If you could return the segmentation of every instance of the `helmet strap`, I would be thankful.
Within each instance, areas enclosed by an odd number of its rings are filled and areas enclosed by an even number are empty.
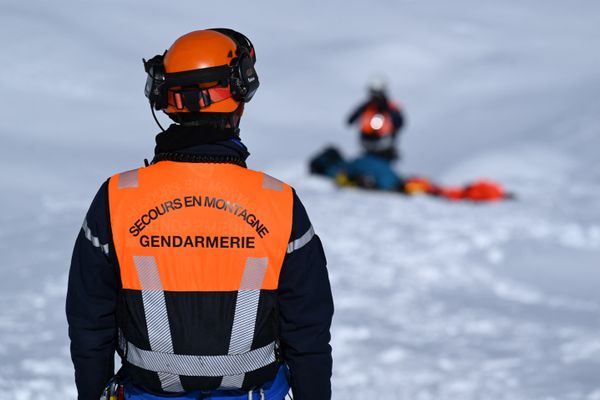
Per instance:
[[[173,96],[169,95],[169,104],[178,110],[182,110],[186,107],[189,112],[196,112],[211,105],[222,101],[232,97],[231,90],[227,87],[217,87],[203,89],[196,87],[187,87],[176,90],[171,90]],[[173,105],[171,102],[172,99]]]

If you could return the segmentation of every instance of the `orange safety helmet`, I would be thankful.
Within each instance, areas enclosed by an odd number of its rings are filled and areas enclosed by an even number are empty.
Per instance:
[[[256,59],[254,48],[249,39],[242,34],[231,29],[217,28],[213,29],[194,31],[179,37],[163,55],[158,55],[143,63],[148,74],[145,93],[154,109],[161,110],[169,114],[196,112],[213,113],[231,113],[237,110],[240,104],[250,101],[259,86],[259,81],[254,66]]]

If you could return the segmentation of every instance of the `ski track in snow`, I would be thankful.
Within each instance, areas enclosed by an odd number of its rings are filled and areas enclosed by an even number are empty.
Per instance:
[[[197,8],[182,4],[156,14],[160,4],[123,4],[118,16],[101,6],[66,1],[49,4],[38,1],[0,5],[0,22],[7,31],[0,39],[21,37],[3,46],[14,57],[4,60],[11,73],[0,77],[0,87],[10,94],[11,104],[38,104],[36,118],[25,108],[14,109],[14,114],[0,120],[0,134],[8,152],[0,161],[0,181],[7,194],[0,201],[5,212],[0,218],[0,400],[41,400],[76,398],[69,352],[64,304],[71,249],[94,191],[106,175],[133,167],[151,148],[152,121],[141,96],[140,65],[131,66],[131,54],[148,56],[183,31],[201,26],[233,25],[257,40],[262,86],[242,125],[243,137],[253,153],[250,164],[292,184],[298,192],[325,247],[336,308],[332,336],[334,355],[333,398],[411,400],[600,400],[600,290],[600,190],[599,57],[593,51],[599,40],[598,5],[581,0],[566,6],[561,1],[510,1],[497,3],[466,0],[445,4],[429,2],[383,2],[382,10],[347,2],[275,5],[261,9],[248,4],[227,23],[218,18],[198,21]],[[394,93],[407,105],[409,122],[403,142],[402,172],[427,174],[455,185],[482,176],[497,179],[519,195],[517,201],[480,205],[337,188],[324,179],[307,176],[302,163],[325,143],[341,143],[344,152],[354,152],[340,118],[362,93],[363,79],[376,69],[361,60],[384,60]],[[298,91],[298,85],[321,75],[330,76],[308,91]],[[48,55],[40,64],[28,62],[32,49]],[[292,25],[278,16],[294,14],[303,21]],[[159,20],[164,33],[139,22]],[[110,115],[116,116],[123,135],[107,135],[118,127]],[[294,57],[290,49],[318,57]],[[251,12],[262,14],[254,21],[245,17]],[[316,93],[330,93],[315,104]],[[298,76],[290,80],[290,67]]]

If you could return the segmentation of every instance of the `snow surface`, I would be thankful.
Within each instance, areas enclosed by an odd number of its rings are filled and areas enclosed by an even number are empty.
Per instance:
[[[600,166],[598,152],[600,145],[600,3],[592,1],[525,0],[383,1],[224,2],[90,1],[0,1],[0,87],[2,94],[0,181],[2,189],[0,224],[0,400],[75,398],[64,313],[66,282],[71,248],[88,205],[102,181],[115,172],[139,166],[152,153],[155,126],[142,93],[145,78],[140,59],[163,51],[178,35],[201,27],[230,26],[247,34],[256,43],[261,86],[242,123],[242,135],[253,154],[249,164],[286,180],[296,187],[326,248],[336,307],[332,343],[334,351],[334,399],[548,399],[600,399]],[[409,123],[402,140],[403,172],[425,174],[447,183],[462,183],[481,176],[500,180],[519,195],[518,201],[485,205],[457,204],[432,199],[335,189],[328,181],[306,175],[305,159],[324,145],[338,143],[348,155],[357,152],[356,134],[342,125],[346,114],[363,96],[368,77],[383,73],[408,113]]]

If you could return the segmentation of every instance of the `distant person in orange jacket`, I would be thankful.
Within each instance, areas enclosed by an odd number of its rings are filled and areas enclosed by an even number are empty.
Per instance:
[[[381,79],[374,79],[369,85],[369,98],[352,112],[347,121],[349,125],[357,123],[360,130],[360,139],[362,147],[367,154],[377,156],[392,161],[399,158],[396,142],[397,136],[404,124],[404,116],[399,106],[387,98],[386,82]]]

